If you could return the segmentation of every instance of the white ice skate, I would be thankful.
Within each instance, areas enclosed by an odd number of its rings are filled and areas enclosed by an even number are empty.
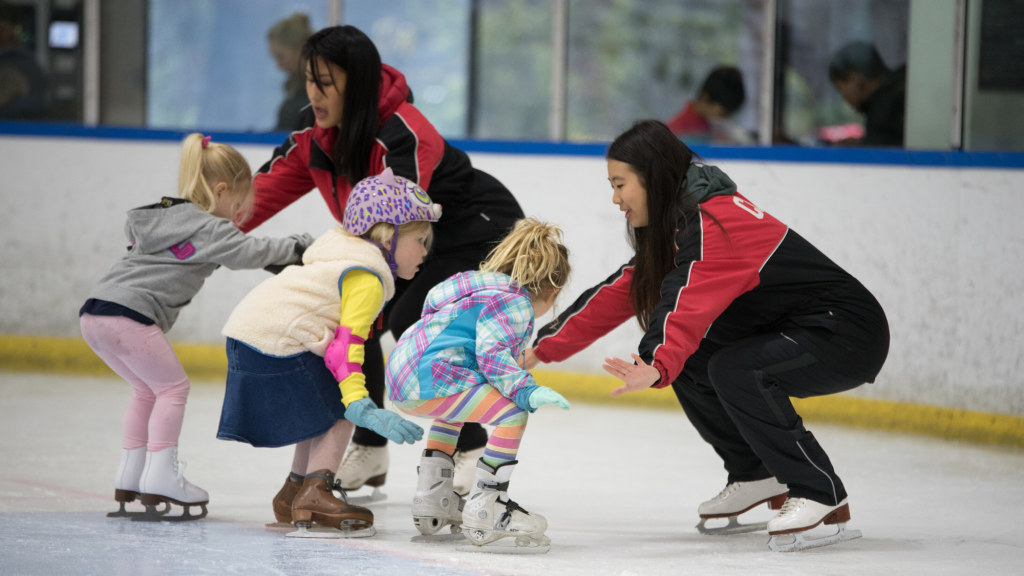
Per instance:
[[[454,455],[455,468],[453,482],[453,488],[456,493],[463,497],[468,495],[473,485],[476,472],[477,463],[482,456],[483,458],[485,451],[485,447],[481,447],[476,449],[467,451],[457,450]]]
[[[509,499],[507,492],[509,481],[517,460],[493,468],[482,460],[477,463],[475,482],[464,505],[462,530],[471,544],[457,547],[458,551],[524,554],[534,554],[545,553],[550,550],[550,538],[544,535],[547,528],[546,518],[538,514],[528,512]],[[508,537],[514,538],[514,545],[497,541]]]
[[[337,475],[342,487],[347,493],[357,490],[365,485],[374,488],[370,495],[353,496],[349,495],[347,500],[350,504],[363,506],[385,500],[387,496],[379,488],[384,485],[389,464],[389,456],[387,446],[375,447],[359,445],[352,443],[338,471]]]
[[[767,522],[744,524],[738,522],[736,517],[767,501],[770,510],[781,510],[789,489],[772,478],[749,482],[732,482],[715,497],[701,504],[698,509],[701,520],[696,527],[700,533],[708,535],[731,535],[767,529]],[[729,523],[723,527],[710,528],[706,527],[707,520],[727,518]]]
[[[861,537],[862,533],[858,530],[846,530],[846,524],[850,519],[848,499],[844,499],[835,507],[802,498],[788,498],[778,516],[768,522],[768,530],[771,537],[768,543],[770,549],[777,552],[791,552],[824,546]],[[805,539],[803,533],[823,523],[829,525],[838,525],[838,532],[832,535],[811,539]],[[784,544],[779,542],[780,536],[784,539],[791,534],[794,538],[793,542]]]
[[[134,502],[140,495],[139,490],[139,481],[145,466],[146,454],[146,446],[131,450],[123,449],[118,469],[115,478],[115,501],[119,503],[119,510],[106,515],[111,518],[128,518],[145,514],[142,512],[128,512],[125,508],[126,503]],[[170,505],[166,503],[164,509],[155,512],[160,515],[165,514],[170,510]]]
[[[462,513],[464,500],[452,489],[455,465],[452,458],[443,452],[436,450],[428,449],[423,452],[418,471],[418,483],[412,506],[412,513],[414,524],[421,535],[412,538],[412,542],[461,541],[465,539],[461,533]],[[450,534],[436,534],[446,525],[451,525]]]
[[[207,516],[208,492],[187,481],[183,475],[186,463],[177,460],[177,447],[170,447],[157,452],[147,452],[144,469],[139,484],[142,504],[146,506],[146,512],[140,516],[131,517],[133,521],[188,521],[201,519]],[[182,515],[170,517],[157,514],[155,507],[161,503],[176,504],[184,508]],[[194,517],[189,510],[193,506],[200,506],[201,514]]]

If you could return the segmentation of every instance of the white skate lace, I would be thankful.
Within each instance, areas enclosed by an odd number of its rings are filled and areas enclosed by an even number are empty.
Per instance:
[[[369,457],[371,451],[359,445],[355,445],[349,455],[349,457],[345,459],[346,468],[358,467],[362,466]]]
[[[186,485],[194,488],[196,487],[184,478],[184,473],[187,463],[183,461],[178,461],[176,451],[175,451],[173,460],[174,464],[174,471],[177,475],[177,480],[180,487],[185,491]]]
[[[712,499],[712,501],[716,501],[721,500],[727,497],[738,490],[742,484],[741,482],[733,482],[735,483],[728,484],[717,496]]]
[[[784,504],[779,513],[779,517],[784,516],[790,513],[794,513],[802,507],[805,499],[799,498],[787,498]]]

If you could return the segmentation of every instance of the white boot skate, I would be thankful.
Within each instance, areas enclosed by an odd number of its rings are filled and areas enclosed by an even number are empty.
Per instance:
[[[824,546],[861,537],[862,533],[858,530],[846,530],[846,524],[850,519],[848,499],[844,499],[837,506],[831,506],[803,498],[788,498],[778,516],[768,522],[768,530],[771,537],[768,544],[770,549],[777,552],[789,552]],[[838,532],[832,535],[811,539],[805,539],[803,533],[823,523],[829,525],[838,525]],[[785,544],[779,543],[779,537],[790,534],[794,536],[793,542]]]
[[[145,466],[146,456],[146,446],[131,450],[123,449],[118,469],[115,478],[115,501],[120,504],[119,510],[106,515],[111,518],[122,517],[128,518],[143,514],[143,512],[127,512],[125,508],[126,503],[134,502],[140,495],[139,482]],[[157,513],[166,514],[170,509],[170,505],[165,503],[165,508]]]
[[[132,521],[185,521],[196,520],[206,517],[209,497],[207,492],[187,481],[183,475],[186,463],[177,460],[177,447],[170,447],[160,451],[146,453],[145,467],[140,480],[140,492],[142,504],[146,506],[146,512],[140,516],[133,517]],[[173,517],[161,516],[156,513],[156,506],[162,502],[184,507],[182,515]],[[193,516],[190,511],[190,506],[200,506],[202,513],[198,516]]]
[[[370,495],[354,496],[348,496],[348,502],[353,505],[365,505],[385,500],[387,495],[380,491],[380,487],[384,485],[389,464],[389,458],[387,446],[375,447],[359,445],[352,443],[337,473],[337,477],[346,492],[352,492],[366,485],[374,488]]]
[[[466,451],[457,450],[454,455],[455,469],[453,483],[453,488],[457,494],[464,497],[468,495],[474,483],[477,463],[482,456],[483,458],[485,451],[485,446],[477,449]]]
[[[772,478],[749,482],[732,482],[715,497],[701,504],[698,509],[701,520],[696,527],[700,533],[708,535],[731,535],[767,529],[767,522],[744,524],[739,524],[736,517],[767,501],[770,510],[781,510],[788,493],[788,487]],[[705,527],[706,521],[719,518],[728,518],[728,524],[723,527],[711,528]]]
[[[482,460],[477,463],[475,481],[463,509],[463,532],[472,545],[458,547],[458,551],[530,554],[545,553],[550,550],[550,538],[544,535],[547,528],[546,518],[538,514],[528,512],[509,499],[507,492],[510,477],[518,461],[509,462],[493,468]],[[515,538],[515,546],[496,541],[507,537]]]
[[[461,533],[462,513],[464,500],[452,488],[455,465],[452,458],[440,450],[424,450],[418,470],[418,484],[412,507],[413,521],[421,535],[412,538],[412,542],[423,542],[453,540],[465,540]],[[450,534],[435,535],[446,525],[451,525]]]

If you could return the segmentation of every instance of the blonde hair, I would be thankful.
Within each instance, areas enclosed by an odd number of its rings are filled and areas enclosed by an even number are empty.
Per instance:
[[[382,246],[393,239],[395,231],[394,224],[383,222],[378,222],[363,234],[362,238],[375,242]],[[432,231],[431,223],[427,221],[418,220],[409,222],[400,225],[398,231],[399,236],[419,233],[425,231]]]
[[[279,21],[271,27],[267,34],[268,40],[275,42],[285,47],[297,50],[301,48],[306,41],[313,33],[310,27],[309,18],[306,14],[300,13],[295,13],[289,17]]]
[[[204,135],[195,132],[185,138],[183,146],[181,164],[179,172],[178,191],[179,197],[191,201],[211,214],[216,208],[216,198],[213,189],[218,183],[226,183],[230,196],[241,201],[242,207],[232,220],[237,224],[245,222],[251,214],[254,197],[250,167],[241,154],[228,145],[212,142],[203,147]]]
[[[551,289],[560,289],[566,285],[571,271],[568,250],[563,244],[563,233],[559,228],[532,218],[526,218],[518,221],[513,229],[480,266],[481,271],[499,272],[510,276],[514,282],[529,292],[533,298],[544,297]]]

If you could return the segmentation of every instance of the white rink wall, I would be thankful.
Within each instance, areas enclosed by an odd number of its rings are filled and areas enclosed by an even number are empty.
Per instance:
[[[747,161],[716,161],[737,183],[741,192],[763,209],[783,220],[865,284],[885,307],[893,337],[888,360],[876,383],[856,389],[854,395],[1024,416],[1024,215],[1024,170]],[[175,194],[180,147],[174,142],[5,136],[0,137],[0,334],[79,336],[77,312],[90,289],[123,252],[127,243],[122,232],[125,210]],[[573,258],[574,274],[561,306],[612,272],[630,256],[621,215],[612,204],[602,157],[485,154],[474,153],[473,163],[507,184],[527,213],[562,225]],[[236,303],[268,274],[261,271],[232,272],[223,268],[213,275],[168,335],[173,341],[222,343],[219,331]],[[276,236],[305,231],[317,236],[334,224],[321,198],[314,191],[253,233]],[[601,374],[600,359],[611,354],[627,357],[639,340],[639,331],[631,322],[571,360],[552,369]],[[238,146],[255,169],[270,157],[272,146]]]

